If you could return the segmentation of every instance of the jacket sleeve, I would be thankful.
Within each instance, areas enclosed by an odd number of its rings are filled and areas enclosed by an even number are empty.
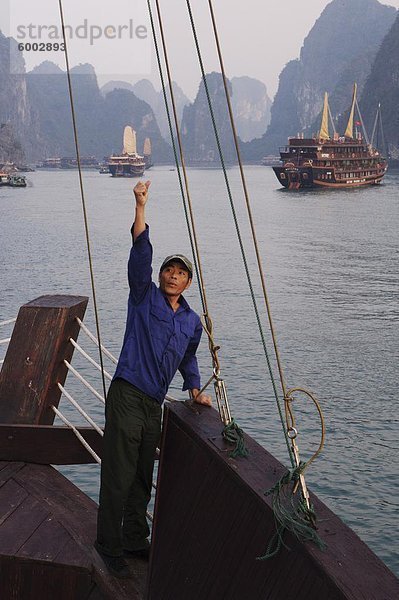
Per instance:
[[[179,366],[179,370],[183,378],[183,385],[182,390],[195,389],[200,389],[201,386],[200,381],[200,377],[196,353],[202,334],[202,326],[199,318],[193,335],[188,346],[185,354]]]
[[[141,301],[149,288],[152,280],[152,257],[153,253],[152,246],[149,239],[149,226],[146,224],[146,229],[141,233],[133,243],[128,262],[128,278],[130,290],[130,295],[133,302],[137,304]],[[133,227],[132,234],[133,236]]]

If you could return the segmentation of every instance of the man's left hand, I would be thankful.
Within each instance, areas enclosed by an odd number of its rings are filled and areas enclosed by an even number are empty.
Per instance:
[[[194,401],[199,404],[208,406],[212,406],[212,400],[211,396],[203,393],[199,394],[199,390],[194,390],[192,391],[193,393]]]

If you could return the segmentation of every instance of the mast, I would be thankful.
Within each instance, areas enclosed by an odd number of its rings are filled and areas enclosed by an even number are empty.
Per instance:
[[[324,99],[324,104],[322,118],[321,127],[319,133],[319,138],[326,139],[330,139],[329,130],[328,120],[329,114],[328,93],[326,92],[325,92]]]
[[[358,84],[354,83],[353,90],[352,104],[349,118],[346,130],[344,134],[345,138],[352,138],[353,140],[353,132],[354,112],[356,103],[357,85]]]

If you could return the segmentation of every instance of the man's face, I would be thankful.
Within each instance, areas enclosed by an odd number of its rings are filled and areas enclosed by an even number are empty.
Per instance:
[[[187,268],[177,261],[172,261],[162,270],[159,276],[159,283],[161,291],[167,296],[171,298],[178,298],[184,290],[189,288],[191,284],[191,280]]]

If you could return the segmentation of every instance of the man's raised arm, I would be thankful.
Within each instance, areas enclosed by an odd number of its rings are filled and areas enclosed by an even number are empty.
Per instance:
[[[133,241],[135,242],[138,236],[144,231],[146,227],[145,220],[145,206],[147,202],[148,198],[148,191],[151,182],[149,180],[144,183],[139,181],[134,188],[134,193],[136,201],[136,206],[135,219],[133,229]]]

